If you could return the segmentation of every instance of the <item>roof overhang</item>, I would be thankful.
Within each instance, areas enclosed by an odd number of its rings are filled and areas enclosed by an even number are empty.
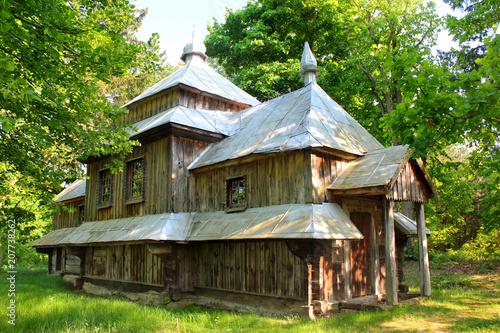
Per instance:
[[[80,246],[115,243],[172,241],[177,242],[230,240],[273,239],[362,239],[363,235],[355,226],[339,205],[331,203],[321,204],[303,204],[281,205],[247,209],[243,212],[227,213],[223,211],[209,212],[160,214],[84,223],[80,227],[54,230],[31,245],[36,248],[63,246]]]

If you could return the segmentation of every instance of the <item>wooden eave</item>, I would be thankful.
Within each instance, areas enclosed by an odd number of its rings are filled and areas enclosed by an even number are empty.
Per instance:
[[[177,86],[181,89],[190,92],[196,93],[196,94],[216,99],[217,100],[222,101],[226,103],[235,105],[241,108],[242,110],[251,107],[251,105],[239,102],[222,97],[218,95],[213,94],[191,87],[181,83]]]

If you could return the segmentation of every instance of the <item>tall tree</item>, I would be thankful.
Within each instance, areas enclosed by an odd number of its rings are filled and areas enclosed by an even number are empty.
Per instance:
[[[91,155],[122,154],[130,150],[134,143],[129,141],[125,131],[116,125],[123,111],[109,103],[106,97],[100,94],[99,83],[108,81],[110,77],[120,76],[134,68],[147,69],[156,66],[158,55],[147,50],[156,48],[157,40],[152,38],[147,44],[129,43],[124,37],[136,22],[134,7],[127,0],[107,1],[78,0],[74,1],[53,0],[37,1],[22,1],[2,0],[0,4],[0,104],[0,168],[5,171],[0,174],[0,183],[9,185],[2,188],[0,208],[17,204],[9,201],[15,197],[21,200],[26,196],[36,195],[46,201],[61,190],[60,184],[65,180],[74,178],[79,169],[74,159]]]

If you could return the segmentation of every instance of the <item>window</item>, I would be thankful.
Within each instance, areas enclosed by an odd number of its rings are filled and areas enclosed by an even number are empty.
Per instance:
[[[145,163],[144,158],[140,158],[127,163],[126,188],[126,199],[129,201],[134,201],[138,200],[142,201],[144,197],[144,179],[145,174],[144,169]]]
[[[80,205],[79,207],[79,211],[78,220],[80,224],[84,222],[84,210],[85,206],[84,205]]]
[[[112,189],[112,175],[110,169],[106,169],[99,172],[98,187],[98,206],[104,206],[111,205]]]
[[[245,176],[241,177],[233,178],[227,180],[227,207],[226,211],[238,211],[246,209],[246,177]]]

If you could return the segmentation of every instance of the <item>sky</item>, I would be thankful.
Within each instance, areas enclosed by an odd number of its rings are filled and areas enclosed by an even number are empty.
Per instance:
[[[224,22],[226,12],[226,8],[236,10],[244,7],[248,0],[138,0],[134,3],[137,8],[148,8],[148,12],[139,31],[138,36],[140,40],[147,40],[152,33],[159,33],[160,37],[160,46],[162,50],[166,50],[168,62],[175,65],[181,62],[180,58],[184,46],[191,36],[195,24],[199,35],[203,40],[208,33],[207,24],[212,23],[214,17],[219,22]],[[440,34],[438,41],[439,49],[448,50],[453,44],[446,32]],[[449,6],[445,4],[440,0],[435,0],[438,13],[443,14],[450,11]]]

